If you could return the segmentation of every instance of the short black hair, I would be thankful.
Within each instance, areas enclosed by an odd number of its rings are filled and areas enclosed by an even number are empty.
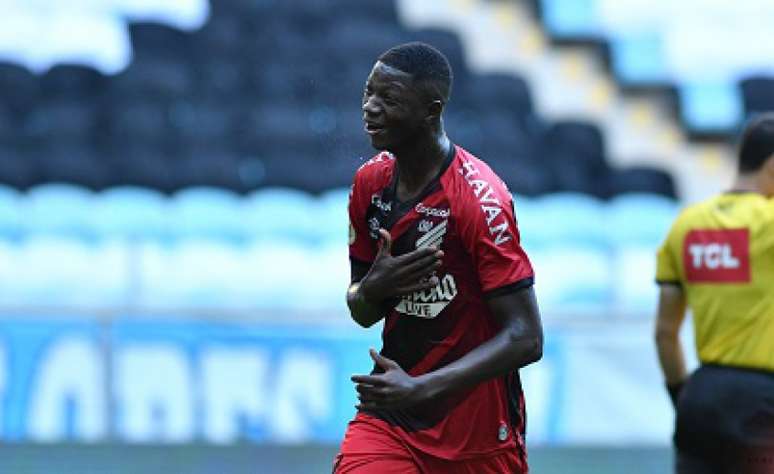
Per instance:
[[[392,47],[379,56],[378,61],[411,75],[416,82],[425,84],[430,86],[430,91],[435,90],[444,103],[448,102],[451,92],[453,77],[451,66],[446,56],[433,46],[422,42],[411,42]]]
[[[761,169],[764,164],[774,153],[774,112],[765,112],[753,116],[746,124],[741,136],[741,142],[739,150],[739,160],[738,167],[740,172],[745,173],[755,172]]]

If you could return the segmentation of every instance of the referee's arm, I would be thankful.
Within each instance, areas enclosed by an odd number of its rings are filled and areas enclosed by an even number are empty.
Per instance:
[[[672,284],[661,284],[655,334],[655,340],[660,364],[672,402],[676,405],[679,393],[687,377],[687,373],[684,354],[679,335],[680,329],[685,317],[686,309],[686,302],[684,293],[680,285]]]

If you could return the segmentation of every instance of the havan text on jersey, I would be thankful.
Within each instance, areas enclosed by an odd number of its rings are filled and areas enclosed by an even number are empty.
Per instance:
[[[458,171],[465,179],[470,186],[477,199],[485,216],[488,230],[494,241],[495,245],[500,245],[511,240],[512,238],[507,219],[502,211],[502,206],[491,184],[487,181],[476,176],[480,174],[480,172],[473,162],[462,160],[462,163]]]

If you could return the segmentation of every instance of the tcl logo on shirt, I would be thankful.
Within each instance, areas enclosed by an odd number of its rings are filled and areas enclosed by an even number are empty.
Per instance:
[[[686,273],[686,278],[689,283],[744,283],[750,281],[749,240],[749,229],[729,229],[727,230],[693,230],[687,234],[684,243],[684,265]]]

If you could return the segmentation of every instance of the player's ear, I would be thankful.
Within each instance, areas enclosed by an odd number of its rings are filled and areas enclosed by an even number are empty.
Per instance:
[[[774,153],[763,163],[762,172],[764,179],[767,184],[767,194],[774,197]]]
[[[428,104],[427,113],[428,111],[427,119],[433,121],[440,120],[443,111],[444,105],[441,100],[436,99],[432,101]]]

